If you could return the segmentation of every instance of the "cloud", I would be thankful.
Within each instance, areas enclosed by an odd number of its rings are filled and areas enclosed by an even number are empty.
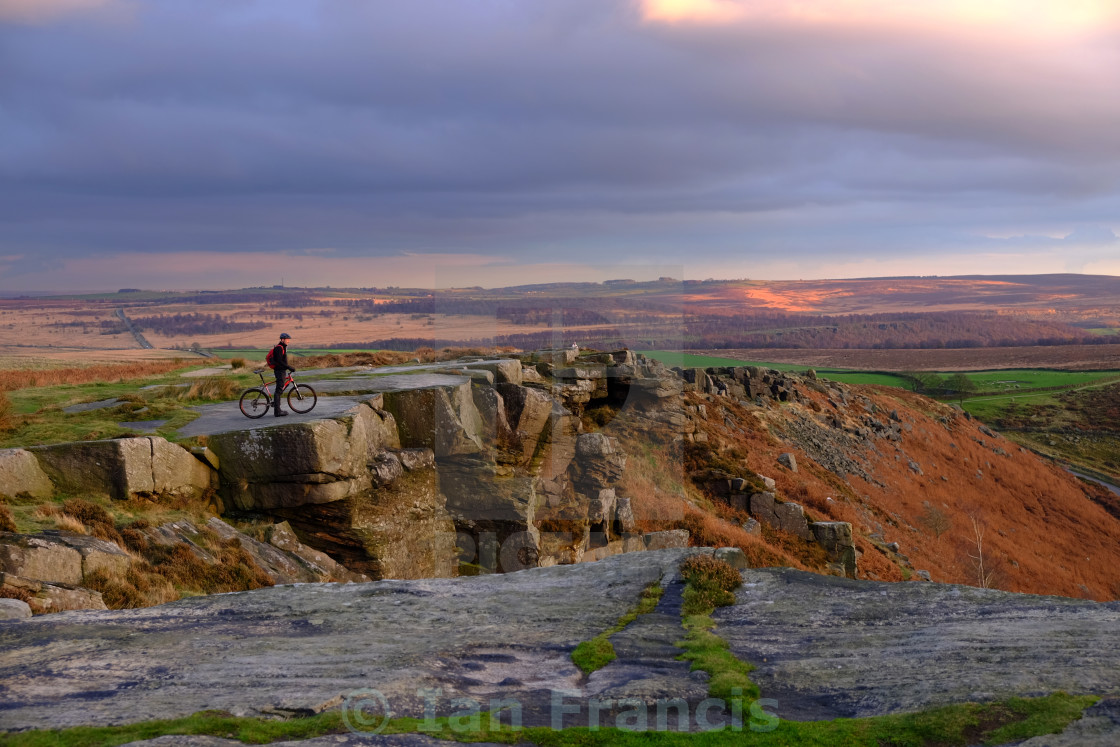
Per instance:
[[[1120,206],[1120,55],[1112,3],[967,2],[708,0],[704,2],[608,0],[350,2],[341,0],[146,0],[131,4],[128,24],[45,23],[35,28],[0,26],[0,253],[62,258],[113,256],[122,252],[300,252],[327,245],[341,258],[397,256],[402,252],[498,256],[531,263],[621,261],[677,262],[681,256],[713,266],[793,255],[827,274],[831,258],[925,256],[970,246],[999,251],[985,236],[1056,235],[1082,225],[1112,226]],[[0,0],[0,9],[43,7],[79,7]]]
[[[0,0],[0,23],[40,24],[75,15],[86,15],[114,7],[119,5],[119,0]]]

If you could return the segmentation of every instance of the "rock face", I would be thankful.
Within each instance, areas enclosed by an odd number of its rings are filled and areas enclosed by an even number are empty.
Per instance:
[[[77,442],[35,447],[30,450],[52,483],[55,491],[67,493],[93,493],[105,495],[118,500],[155,496],[200,499],[217,485],[214,471],[188,451],[159,437],[136,437],[101,441]]]
[[[210,707],[247,715],[318,711],[357,690],[377,689],[397,716],[424,716],[423,689],[442,691],[432,705],[438,716],[458,708],[453,698],[515,699],[522,704],[524,725],[550,725],[552,693],[559,691],[576,711],[566,724],[588,726],[588,700],[636,698],[643,704],[680,697],[691,714],[706,696],[707,682],[679,656],[681,589],[675,568],[691,550],[667,550],[503,575],[345,585],[306,584],[187,599],[155,608],[96,613],[74,612],[0,625],[1,707],[6,729],[51,728],[179,717]],[[890,584],[840,579],[781,569],[745,570],[736,605],[716,611],[717,632],[737,655],[757,665],[751,677],[776,704],[766,709],[787,720],[877,715],[963,702],[1064,691],[1108,695],[1120,692],[1120,650],[1113,646],[1120,605],[925,584]],[[576,645],[613,626],[653,581],[666,589],[656,609],[610,638],[620,658],[586,678],[568,658]],[[1068,728],[1069,737],[1117,737],[1114,698]],[[614,714],[607,710],[602,725],[614,725]]]
[[[465,360],[370,375],[354,369],[320,384],[324,391],[341,395],[324,403],[319,417],[236,430],[193,431],[208,436],[207,445],[190,452],[158,438],[132,438],[41,447],[25,452],[0,453],[0,476],[24,492],[44,491],[45,479],[56,492],[104,493],[118,499],[141,497],[205,497],[222,512],[250,512],[286,522],[300,543],[372,578],[442,577],[465,572],[499,572],[593,560],[649,547],[679,547],[688,543],[678,535],[638,536],[633,504],[619,484],[627,464],[623,444],[638,436],[677,449],[682,442],[706,443],[707,434],[696,423],[720,408],[715,397],[797,400],[801,395],[786,375],[755,368],[688,369],[678,373],[632,352],[584,353],[570,347],[516,359]],[[732,507],[806,542],[817,541],[799,505],[776,500],[771,478],[712,470],[709,488]],[[296,577],[278,565],[271,570],[276,578]],[[782,464],[796,472],[792,453],[782,455]],[[683,391],[696,393],[686,408]],[[694,403],[706,396],[713,406]]]

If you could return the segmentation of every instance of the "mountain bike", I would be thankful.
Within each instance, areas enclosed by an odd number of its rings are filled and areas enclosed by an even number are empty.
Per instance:
[[[270,382],[266,380],[263,374],[265,369],[255,369],[254,372],[261,378],[261,386],[248,389],[241,394],[239,405],[241,411],[247,418],[256,419],[262,417],[273,407],[273,401],[269,389]],[[317,395],[313,388],[306,384],[298,384],[293,380],[292,372],[288,372],[287,377],[278,396],[282,396],[286,389],[288,406],[294,412],[302,414],[311,411],[317,403]]]

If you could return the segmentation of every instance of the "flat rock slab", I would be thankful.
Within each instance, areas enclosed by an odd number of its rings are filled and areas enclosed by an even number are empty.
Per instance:
[[[183,437],[252,430],[297,422],[304,422],[339,416],[360,402],[365,401],[369,396],[335,396],[329,397],[319,395],[315,409],[308,413],[300,414],[291,411],[284,400],[281,408],[289,413],[287,417],[277,418],[270,413],[258,419],[250,419],[241,414],[237,401],[198,406],[193,409],[201,414],[198,418],[178,430],[179,437]],[[320,386],[316,381],[315,388]]]
[[[716,611],[718,629],[736,655],[758,666],[751,676],[765,696],[779,700],[778,717],[796,721],[879,715],[969,701],[989,701],[1010,696],[1040,696],[1061,690],[1074,694],[1120,694],[1120,605],[929,583],[888,583],[846,580],[787,569],[744,570],[744,587],[738,592],[736,605]]]
[[[123,403],[123,401],[117,398],[103,400],[94,402],[76,404],[63,408],[63,413],[68,414],[77,414],[102,409],[106,409],[114,407]]]
[[[6,729],[66,727],[83,724],[116,724],[182,716],[206,709],[225,709],[237,714],[315,710],[363,687],[380,690],[396,715],[423,716],[421,688],[441,689],[437,713],[455,711],[450,699],[470,696],[487,708],[492,697],[515,698],[525,705],[525,723],[547,723],[552,691],[588,692],[581,672],[569,660],[575,645],[609,628],[636,603],[646,585],[673,576],[687,549],[614,556],[600,562],[470,578],[375,582],[362,584],[304,584],[187,599],[153,608],[104,612],[68,612],[0,624],[0,709]]]
[[[458,386],[470,380],[469,377],[436,373],[389,374],[385,375],[379,374],[384,369],[375,369],[368,375],[356,375],[339,378],[323,379],[316,380],[313,385],[317,391],[330,392],[375,393],[395,391],[406,391],[436,387],[449,387]]]

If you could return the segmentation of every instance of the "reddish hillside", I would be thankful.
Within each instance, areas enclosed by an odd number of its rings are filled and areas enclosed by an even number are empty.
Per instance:
[[[734,398],[695,393],[684,395],[689,409],[701,414],[695,419],[710,463],[746,475],[756,473],[774,478],[779,500],[799,502],[813,520],[847,521],[854,526],[861,578],[902,581],[927,570],[934,581],[992,586],[1011,591],[1111,600],[1120,596],[1120,500],[1017,446],[954,408],[902,390],[835,385],[795,378],[797,401],[748,404]],[[750,537],[739,526],[747,516],[704,496],[692,485],[687,485],[688,503],[676,498],[682,521],[703,543],[740,544],[758,563],[820,568],[824,565],[805,547],[774,531]],[[672,491],[650,489],[662,479],[649,459],[629,477],[629,493],[661,496],[634,502],[650,523],[672,518]],[[781,452],[796,454],[797,473],[777,463]],[[707,510],[705,521],[699,521],[700,507]]]

